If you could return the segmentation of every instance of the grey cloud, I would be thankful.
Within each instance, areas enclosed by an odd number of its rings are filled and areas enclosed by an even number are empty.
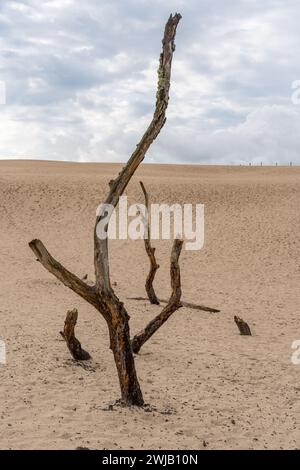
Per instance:
[[[2,60],[0,78],[7,83],[7,105],[1,107],[0,146],[0,157],[39,158],[90,161],[124,160],[130,155],[151,117],[155,96],[156,72],[164,23],[170,13],[179,10],[183,16],[178,32],[167,124],[147,157],[148,161],[206,163],[238,163],[252,161],[275,162],[300,161],[298,150],[299,108],[291,103],[291,83],[300,78],[300,66],[297,61],[300,36],[298,23],[300,7],[297,1],[257,0],[206,0],[148,1],[144,0],[108,1],[87,0],[83,2],[68,0],[24,0],[2,2],[0,6],[0,21]]]

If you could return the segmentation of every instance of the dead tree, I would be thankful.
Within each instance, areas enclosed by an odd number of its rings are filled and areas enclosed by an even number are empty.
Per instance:
[[[137,377],[131,344],[129,324],[129,316],[123,304],[116,295],[111,284],[109,268],[108,247],[108,237],[98,237],[98,226],[102,227],[107,235],[110,216],[107,207],[116,208],[120,198],[138,167],[145,157],[147,151],[160,132],[166,121],[166,111],[168,106],[172,59],[175,48],[174,42],[177,26],[181,18],[181,14],[170,15],[166,24],[163,39],[158,71],[158,80],[155,111],[150,124],[130,158],[115,180],[110,181],[108,194],[105,201],[104,209],[97,215],[94,232],[94,260],[96,281],[94,286],[90,286],[80,278],[69,271],[51,256],[41,241],[36,239],[31,241],[29,245],[37,258],[44,267],[64,284],[96,308],[101,314],[107,323],[110,339],[110,347],[113,353],[118,374],[121,392],[121,400],[124,405],[129,405],[143,406],[144,400]]]
[[[155,255],[155,248],[151,244],[151,233],[149,219],[149,199],[148,194],[142,181],[140,181],[140,185],[144,194],[146,211],[146,217],[144,220],[144,224],[146,228],[145,232],[144,241],[145,249],[150,261],[150,270],[146,280],[145,287],[150,303],[153,304],[159,305],[160,303],[156,295],[153,285],[154,280],[156,273],[160,266],[157,263]]]
[[[61,336],[63,337],[72,356],[76,361],[87,360],[91,358],[90,354],[81,347],[81,344],[75,335],[75,327],[77,322],[78,316],[78,312],[76,308],[67,312],[67,314],[64,325],[64,330],[60,332]]]
[[[132,343],[132,348],[134,353],[138,353],[145,342],[162,326],[175,311],[182,307],[181,300],[181,288],[180,269],[178,261],[182,248],[183,241],[175,238],[171,254],[171,261],[170,272],[172,292],[171,296],[167,304],[164,308],[141,332],[134,336]]]
[[[234,316],[234,320],[239,330],[241,335],[245,335],[252,336],[251,331],[249,326],[244,320],[237,316]]]

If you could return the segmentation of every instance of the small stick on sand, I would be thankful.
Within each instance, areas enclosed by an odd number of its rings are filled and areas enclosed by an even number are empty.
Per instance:
[[[236,324],[237,325],[241,335],[243,335],[252,336],[250,328],[248,324],[242,319],[237,316],[234,316],[234,320]]]
[[[182,307],[185,307],[196,310],[200,310],[209,312],[214,313],[219,313],[220,311],[219,309],[211,308],[212,307],[207,307],[203,305],[194,304],[189,302],[181,301]],[[148,300],[147,298],[143,297],[127,297],[128,300],[144,301]],[[159,302],[165,304],[169,303],[168,302],[166,299],[159,299]]]

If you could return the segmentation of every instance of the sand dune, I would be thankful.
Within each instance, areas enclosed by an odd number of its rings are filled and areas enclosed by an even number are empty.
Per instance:
[[[63,286],[37,263],[27,244],[33,237],[42,239],[53,255],[75,273],[93,278],[93,228],[96,208],[106,193],[108,181],[118,173],[119,165],[0,161],[0,338],[7,344],[7,365],[0,365],[0,448],[37,448],[52,449],[84,447],[103,449],[128,448],[202,449],[205,440],[206,449],[269,448],[300,448],[300,367],[291,363],[291,342],[300,338],[300,242],[300,167],[212,167],[145,165],[139,169],[127,191],[130,201],[143,201],[138,182],[142,177],[153,202],[205,203],[205,246],[200,252],[184,251],[181,259],[184,301],[205,304],[222,310],[215,315],[182,307],[144,347],[135,362],[146,402],[154,407],[152,412],[123,409],[107,410],[108,404],[120,396],[113,358],[109,349],[106,324],[96,311]],[[112,241],[111,246],[111,268],[118,295],[124,301],[131,316],[131,331],[136,332],[159,311],[160,307],[127,298],[144,295],[144,281],[149,266],[142,241]],[[59,333],[67,310],[75,307],[79,310],[78,336],[93,358],[86,369],[73,362]],[[171,242],[154,242],[160,267],[155,284],[159,296],[166,298],[169,292],[169,258]],[[241,337],[233,321],[234,314],[243,317],[253,329],[253,337]]]

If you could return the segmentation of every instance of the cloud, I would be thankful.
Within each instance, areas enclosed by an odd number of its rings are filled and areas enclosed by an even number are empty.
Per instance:
[[[300,106],[294,105],[291,100],[293,82],[300,78],[300,66],[297,60],[300,35],[298,24],[300,4],[292,0],[281,1],[273,0],[210,1],[184,0],[164,2],[160,0],[95,1],[77,2],[73,0],[26,0],[1,2],[0,17],[2,61],[0,72],[0,80],[6,81],[7,99],[6,105],[1,105],[0,126],[0,158],[29,158],[86,161],[125,161],[132,152],[151,118],[155,99],[156,73],[164,23],[170,12],[181,11],[183,18],[178,29],[172,75],[171,94],[167,124],[150,150],[146,161],[192,163],[242,163],[251,162],[278,163],[299,162],[299,143]]]
[[[242,123],[222,129],[212,131],[204,130],[200,133],[194,133],[195,129],[190,129],[187,133],[180,126],[176,129],[168,129],[164,141],[157,144],[162,147],[161,151],[166,153],[168,163],[173,160],[172,156],[176,153],[178,162],[185,161],[189,163],[196,163],[201,162],[209,164],[213,163],[220,164],[245,164],[249,163],[258,164],[262,163],[267,164],[282,163],[280,164],[299,163],[300,136],[298,131],[300,127],[300,113],[294,109],[278,105],[262,107],[248,114],[246,118]]]

